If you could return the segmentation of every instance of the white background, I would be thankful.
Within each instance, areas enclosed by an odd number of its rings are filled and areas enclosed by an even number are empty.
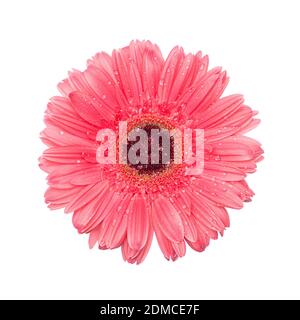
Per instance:
[[[20,1],[9,0],[0,2],[0,119],[1,149],[0,278],[0,298],[48,298],[135,299],[139,298],[192,299],[300,298],[300,273],[299,228],[300,224],[299,193],[299,121],[300,49],[299,45],[300,13],[299,1],[211,1],[154,1],[98,1]],[[86,60],[101,49],[110,53],[112,49],[127,45],[131,39],[148,39],[160,45],[165,57],[173,46],[181,44],[187,52],[201,50],[209,55],[211,66],[221,65],[228,71],[231,81],[226,93],[244,93],[248,105],[260,111],[261,125],[252,135],[263,142],[266,159],[259,166],[258,172],[247,180],[256,193],[253,201],[240,211],[231,211],[231,228],[226,231],[224,238],[212,242],[206,252],[200,254],[188,249],[187,255],[175,263],[164,260],[155,242],[145,262],[139,266],[124,263],[119,250],[110,251],[88,250],[87,236],[77,234],[71,223],[71,216],[59,211],[50,212],[44,203],[43,194],[46,188],[45,174],[38,169],[38,157],[44,148],[38,137],[43,127],[42,118],[48,99],[57,94],[56,85],[71,68],[83,69]]]

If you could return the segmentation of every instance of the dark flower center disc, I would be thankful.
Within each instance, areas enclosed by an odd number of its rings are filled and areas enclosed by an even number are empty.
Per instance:
[[[151,175],[163,172],[174,160],[174,138],[169,136],[169,131],[164,131],[159,125],[155,124],[145,124],[135,128],[134,130],[143,129],[147,134],[147,139],[144,148],[140,148],[136,153],[138,157],[142,155],[140,154],[141,150],[147,151],[143,158],[143,159],[147,159],[147,163],[143,163],[139,161],[135,163],[131,163],[128,155],[131,147],[135,144],[141,140],[137,137],[136,141],[127,141],[127,162],[130,167],[135,169],[139,174],[144,175]],[[157,133],[159,131],[158,145],[157,143],[158,148],[152,148],[153,135]],[[156,155],[156,157],[159,161],[156,163],[151,163],[154,155]],[[170,142],[167,144],[163,142],[168,140]],[[154,131],[151,129],[156,129]]]

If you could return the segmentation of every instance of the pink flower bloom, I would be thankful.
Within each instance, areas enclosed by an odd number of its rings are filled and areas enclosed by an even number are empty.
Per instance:
[[[185,54],[182,48],[174,47],[165,61],[158,47],[148,41],[132,41],[128,47],[113,51],[111,56],[101,51],[87,62],[87,69],[83,72],[74,70],[58,86],[62,96],[53,97],[49,102],[45,115],[46,127],[41,134],[42,141],[49,147],[40,158],[40,167],[48,173],[48,189],[44,196],[51,209],[64,208],[66,213],[73,213],[73,224],[79,233],[89,233],[89,244],[92,248],[97,242],[99,249],[112,249],[121,247],[124,260],[133,263],[141,263],[148,253],[154,234],[165,257],[174,260],[185,255],[187,244],[196,251],[202,251],[208,246],[210,239],[217,239],[230,224],[226,208],[240,209],[254,194],[245,181],[247,174],[255,172],[257,162],[261,160],[263,151],[258,142],[243,135],[258,125],[259,120],[254,118],[257,113],[244,104],[244,98],[238,94],[220,98],[228,82],[227,74],[218,67],[208,70],[208,57],[199,52],[195,54]],[[181,128],[204,128],[204,169],[201,175],[185,175],[185,164],[132,165],[126,164],[101,164],[97,162],[96,153],[100,143],[95,139],[100,128],[109,128],[117,133],[120,120],[128,122],[129,128]]]

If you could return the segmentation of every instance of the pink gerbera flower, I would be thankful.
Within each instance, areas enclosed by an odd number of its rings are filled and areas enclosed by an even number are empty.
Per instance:
[[[74,70],[58,86],[62,96],[54,96],[48,104],[45,116],[46,127],[41,134],[42,141],[49,147],[40,158],[40,167],[48,173],[49,187],[44,196],[51,209],[64,208],[66,213],[73,213],[73,223],[79,233],[89,233],[89,244],[91,248],[97,243],[100,249],[122,248],[123,259],[131,263],[141,263],[148,253],[154,233],[165,258],[174,260],[185,255],[187,244],[196,251],[204,251],[211,239],[215,239],[230,225],[226,208],[240,209],[254,194],[245,181],[246,174],[255,172],[257,162],[261,160],[263,151],[258,142],[243,135],[260,123],[254,117],[257,113],[244,104],[243,96],[237,94],[220,98],[228,82],[227,74],[219,67],[208,70],[208,57],[201,54],[185,54],[182,48],[175,46],[165,61],[158,47],[148,41],[132,41],[128,47],[113,51],[111,56],[101,51],[88,61],[85,72]],[[200,175],[185,175],[186,164],[174,164],[174,145],[171,145],[171,158],[169,163],[147,164],[122,164],[118,163],[102,164],[97,161],[97,150],[100,144],[96,139],[99,129],[108,128],[118,134],[118,121],[128,121],[128,131],[138,128],[147,130],[167,128],[172,129],[199,128],[204,129],[204,168]]]

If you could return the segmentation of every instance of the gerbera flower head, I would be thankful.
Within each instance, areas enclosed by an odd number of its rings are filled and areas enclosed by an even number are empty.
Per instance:
[[[229,225],[228,208],[240,209],[254,194],[245,181],[247,174],[256,171],[256,163],[262,159],[263,150],[257,141],[244,135],[258,124],[259,120],[254,118],[257,113],[244,104],[243,96],[238,94],[221,97],[228,82],[228,77],[220,67],[208,70],[208,57],[200,52],[187,55],[180,46],[172,49],[165,61],[158,46],[148,41],[132,41],[128,47],[113,51],[111,55],[101,52],[88,61],[86,71],[73,70],[58,86],[61,95],[50,98],[45,115],[46,127],[41,134],[41,139],[48,147],[40,158],[40,167],[48,173],[48,188],[44,196],[50,209],[64,208],[66,213],[73,213],[73,224],[79,233],[89,233],[89,244],[92,248],[96,243],[100,249],[112,249],[121,247],[124,260],[133,263],[142,263],[150,248],[154,233],[165,258],[174,260],[185,255],[187,244],[196,251],[203,251],[212,239],[216,239]],[[198,139],[192,134],[194,130],[202,133],[201,156],[201,171],[193,171],[194,163],[181,161],[186,155],[188,141],[194,142]],[[164,133],[172,132],[190,132],[189,141],[182,137],[168,136],[169,159],[164,162]],[[102,152],[105,144],[104,133],[110,133],[115,149]],[[135,149],[138,139],[129,139],[130,135],[138,135],[141,130],[146,138],[139,146],[139,150]],[[152,132],[160,133],[157,151],[152,148]],[[105,157],[111,156],[115,161],[104,163],[98,160],[101,155]],[[192,146],[190,150],[195,160],[197,153]],[[133,162],[129,159],[132,154],[136,156]],[[119,123],[126,124],[122,131]]]

